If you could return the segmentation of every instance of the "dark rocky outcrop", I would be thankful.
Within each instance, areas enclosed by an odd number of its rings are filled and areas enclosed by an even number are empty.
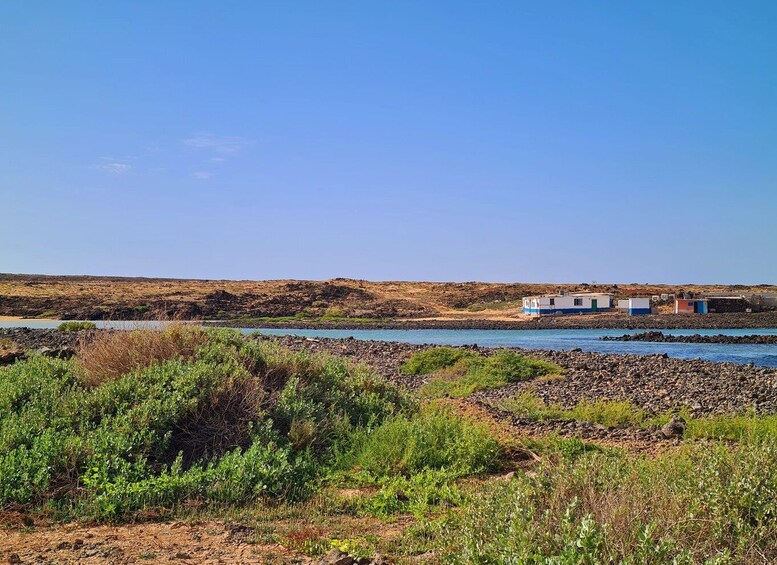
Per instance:
[[[734,336],[718,334],[719,335],[704,335],[696,334],[683,336],[677,335],[669,335],[659,331],[649,331],[633,334],[626,334],[622,336],[612,337],[607,336],[599,339],[606,341],[630,341],[651,342],[674,343],[708,343],[731,344],[777,344],[777,334],[773,335],[756,335]]]

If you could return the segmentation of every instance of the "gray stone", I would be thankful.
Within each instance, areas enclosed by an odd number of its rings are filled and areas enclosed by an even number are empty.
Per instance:
[[[686,428],[686,422],[681,416],[673,415],[670,420],[660,429],[663,436],[669,439],[678,437],[682,437]]]

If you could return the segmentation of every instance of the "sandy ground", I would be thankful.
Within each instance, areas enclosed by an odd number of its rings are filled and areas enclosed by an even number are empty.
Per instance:
[[[98,564],[163,563],[241,564],[274,563],[311,563],[308,558],[293,553],[278,544],[254,543],[254,538],[247,539],[240,527],[219,522],[187,523],[176,522],[111,526],[107,525],[91,526],[68,524],[63,526],[34,528],[30,530],[0,530],[0,563],[51,563],[64,564],[87,563]]]

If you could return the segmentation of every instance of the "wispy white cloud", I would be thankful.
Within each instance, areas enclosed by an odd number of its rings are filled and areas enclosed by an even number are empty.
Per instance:
[[[122,159],[116,159],[109,157],[101,157],[100,162],[93,165],[93,168],[114,175],[126,175],[132,170],[133,166],[127,162],[132,158]]]
[[[250,143],[250,140],[242,137],[233,137],[219,136],[208,133],[198,133],[183,140],[183,144],[195,148],[208,150],[223,155],[233,154],[237,153]]]
[[[208,159],[204,162],[209,163],[213,163],[217,164],[222,163],[227,160],[226,159],[222,157],[213,157]]]
[[[194,172],[192,176],[193,176],[198,179],[203,180],[207,180],[213,177],[213,173],[206,171],[196,171],[198,172]]]

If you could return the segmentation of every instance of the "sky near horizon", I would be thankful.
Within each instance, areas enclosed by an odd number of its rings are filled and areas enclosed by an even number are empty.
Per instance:
[[[550,2],[354,2],[154,1],[112,2],[9,0],[0,3],[0,272],[251,279],[351,277],[378,280],[463,280],[540,282],[777,283],[777,3],[764,1]]]

